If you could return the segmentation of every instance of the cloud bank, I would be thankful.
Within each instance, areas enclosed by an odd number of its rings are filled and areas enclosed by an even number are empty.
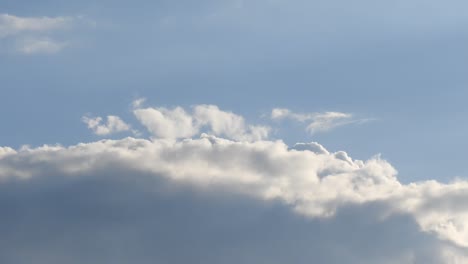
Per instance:
[[[5,189],[0,209],[10,214],[4,222],[14,231],[31,224],[28,216],[39,216],[40,221],[31,226],[52,228],[50,222],[60,221],[59,230],[52,229],[43,249],[56,246],[61,249],[49,256],[54,264],[89,249],[88,241],[100,246],[110,242],[113,252],[92,252],[93,261],[109,261],[120,259],[121,263],[130,263],[137,258],[141,264],[158,261],[169,263],[185,263],[189,258],[208,263],[257,263],[263,261],[270,263],[283,263],[289,258],[301,263],[313,261],[324,263],[464,263],[468,260],[468,207],[463,203],[468,197],[468,181],[460,180],[449,183],[442,183],[432,180],[407,184],[401,183],[393,166],[378,156],[365,160],[355,160],[342,151],[332,153],[316,142],[288,146],[282,140],[270,140],[264,136],[256,138],[251,125],[247,125],[241,116],[206,105],[194,106],[189,114],[182,108],[144,108],[139,104],[134,107],[135,116],[153,135],[152,139],[132,138],[100,141],[67,146],[24,147],[20,149],[0,148],[0,189]],[[22,237],[38,236],[34,228],[19,236],[0,229],[3,235],[20,242],[17,251],[24,255],[46,260],[36,245],[21,245]],[[5,258],[18,261],[19,256],[9,252]],[[132,241],[135,245],[126,246],[125,241]],[[78,241],[76,247],[71,246],[73,239]],[[126,247],[129,251],[117,253]],[[203,133],[203,128],[212,134]]]

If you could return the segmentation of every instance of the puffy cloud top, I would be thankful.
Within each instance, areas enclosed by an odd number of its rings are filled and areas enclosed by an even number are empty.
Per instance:
[[[192,137],[198,134],[202,131],[206,131],[215,135],[222,136],[232,139],[250,141],[263,139],[267,137],[270,129],[266,126],[259,126],[247,125],[243,117],[231,112],[223,111],[214,105],[197,105],[193,107],[193,112],[191,113],[180,107],[176,107],[172,109],[162,107],[156,108],[149,107],[145,108],[142,107],[142,100],[138,100],[133,103],[135,108],[133,112],[137,119],[150,131],[153,136],[160,138],[185,138]]]

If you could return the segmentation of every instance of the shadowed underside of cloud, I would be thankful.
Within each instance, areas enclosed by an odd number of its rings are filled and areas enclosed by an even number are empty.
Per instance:
[[[252,137],[252,126],[246,125],[242,117],[213,106],[198,106],[190,115],[180,108],[143,108],[135,106],[136,118],[156,137],[151,139],[131,138],[83,143],[66,147],[60,146],[24,147],[20,149],[0,148],[0,209],[6,217],[1,218],[0,234],[3,238],[0,253],[1,263],[17,263],[35,259],[37,263],[185,263],[189,262],[218,263],[313,263],[466,263],[468,247],[468,207],[463,203],[468,197],[468,181],[460,181],[444,184],[435,181],[401,184],[396,177],[396,170],[387,162],[376,156],[366,161],[352,159],[343,151],[331,153],[318,143],[301,143],[291,147],[279,140]],[[204,134],[198,135],[204,127],[217,136]]]
[[[32,260],[37,264],[64,263],[74,264],[89,263],[247,263],[369,263],[457,263],[448,261],[446,254],[457,254],[456,249],[419,230],[411,216],[398,214],[382,219],[378,219],[385,204],[374,203],[343,207],[335,217],[325,220],[304,218],[290,212],[288,208],[277,202],[263,202],[237,195],[201,192],[169,183],[151,175],[110,169],[78,177],[46,176],[28,181],[13,181],[0,185],[0,207],[2,214],[0,229],[0,262],[5,263],[23,263]]]

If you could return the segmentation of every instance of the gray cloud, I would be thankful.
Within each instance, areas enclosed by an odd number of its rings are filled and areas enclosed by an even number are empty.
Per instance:
[[[458,249],[420,230],[411,215],[397,214],[383,219],[379,217],[388,205],[384,203],[373,203],[343,206],[333,218],[321,219],[308,219],[291,213],[290,209],[277,201],[264,202],[246,197],[224,193],[222,189],[202,192],[187,186],[167,182],[163,177],[117,168],[107,168],[82,174],[78,177],[66,177],[62,174],[48,172],[27,181],[11,180],[0,185],[0,209],[2,213],[0,232],[2,236],[0,251],[0,261],[6,264],[24,262],[33,259],[37,264],[73,263],[209,263],[308,263],[312,262],[325,263],[377,264],[384,263],[463,263],[451,261],[445,256],[447,251],[462,256]]]

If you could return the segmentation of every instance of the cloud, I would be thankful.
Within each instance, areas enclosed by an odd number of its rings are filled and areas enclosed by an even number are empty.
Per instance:
[[[194,116],[197,121],[198,125],[202,126],[207,125],[213,134],[237,140],[245,140],[250,141],[263,139],[267,137],[270,129],[266,126],[262,126],[246,125],[245,121],[243,117],[233,113],[220,110],[217,106],[211,105],[198,105],[194,107]]]
[[[340,207],[378,202],[384,202],[389,206],[382,214],[382,218],[397,213],[411,214],[423,230],[463,247],[468,247],[468,234],[467,223],[468,207],[459,204],[467,198],[468,182],[462,181],[446,184],[430,181],[404,185],[397,180],[396,171],[389,163],[377,157],[364,161],[351,159],[345,152],[329,153],[315,144],[317,151],[292,149],[280,141],[263,141],[247,142],[233,141],[212,136],[203,135],[200,139],[187,139],[179,141],[160,139],[149,140],[128,138],[120,140],[107,140],[67,147],[47,146],[36,148],[27,148],[14,152],[8,149],[2,157],[0,163],[0,178],[6,180],[12,177],[32,178],[52,172],[62,175],[92,174],[97,171],[117,168],[134,173],[149,174],[179,184],[192,186],[198,189],[215,191],[221,189],[225,192],[244,195],[263,201],[280,201],[290,206],[295,212],[311,218],[326,218],[333,217]]]
[[[3,189],[12,184],[25,185],[24,198],[44,195],[53,188],[66,202],[66,195],[74,190],[79,192],[68,197],[77,200],[81,205],[74,214],[80,215],[84,209],[88,218],[104,209],[102,223],[97,224],[106,226],[106,214],[123,205],[122,210],[132,208],[121,204],[131,197],[141,195],[136,201],[130,200],[131,204],[143,206],[155,221],[155,226],[148,223],[147,228],[165,228],[157,225],[161,211],[151,211],[151,204],[168,198],[153,198],[151,193],[161,187],[161,181],[172,186],[164,191],[180,197],[179,188],[189,188],[195,193],[212,197],[219,200],[233,196],[246,198],[260,204],[278,204],[314,221],[309,225],[307,221],[300,224],[304,229],[311,228],[317,232],[325,232],[314,242],[317,248],[322,242],[328,252],[324,258],[330,258],[334,250],[343,254],[334,263],[350,258],[350,263],[366,263],[359,254],[353,254],[353,243],[360,241],[374,247],[368,251],[382,250],[389,246],[385,240],[393,238],[395,244],[404,243],[410,233],[418,244],[408,243],[389,255],[373,256],[368,263],[432,263],[421,261],[429,254],[435,254],[442,264],[448,258],[459,258],[461,263],[467,260],[463,252],[468,245],[466,226],[468,209],[462,202],[467,199],[468,182],[457,182],[446,184],[430,181],[404,185],[397,180],[395,169],[387,162],[377,157],[365,161],[353,160],[344,152],[330,153],[317,143],[303,144],[290,148],[281,141],[240,142],[204,135],[200,138],[179,140],[157,139],[152,140],[129,138],[118,140],[105,140],[66,147],[60,146],[25,147],[21,149],[1,148],[0,177]],[[61,217],[73,222],[66,211],[73,208],[51,208],[48,213],[64,213]],[[42,200],[41,208],[53,207],[54,196]],[[135,212],[116,211],[121,222]],[[290,226],[281,227],[281,223],[275,223],[276,228],[291,229],[296,236],[301,232]],[[231,232],[229,223],[217,223],[227,230],[219,232]],[[192,207],[186,203],[181,209],[183,214]],[[262,232],[261,240],[269,240],[267,233]],[[132,232],[133,227],[124,224],[123,228],[132,228],[124,232]],[[376,239],[381,239],[382,245],[374,245]],[[32,210],[32,204],[25,203],[27,210]],[[398,232],[401,236],[393,235],[388,229]],[[155,239],[161,243],[168,243],[163,239]],[[86,212],[95,207],[96,213]],[[130,191],[125,185],[132,182]],[[345,237],[353,233],[353,240]],[[386,237],[375,238],[376,233]],[[227,240],[236,235],[229,233]],[[201,211],[202,215],[213,211]],[[187,237],[176,232],[176,236]],[[14,195],[15,188],[9,188]],[[87,200],[81,201],[84,194]]]
[[[188,112],[181,107],[176,107],[171,109],[162,107],[156,108],[149,107],[145,108],[141,107],[144,100],[139,99],[133,103],[134,108],[133,112],[135,116],[149,131],[154,136],[160,138],[182,138],[191,137],[199,134],[204,131],[214,135],[226,137],[230,139],[250,141],[267,138],[270,129],[266,126],[261,126],[247,125],[243,117],[233,113],[220,110],[217,106],[211,105],[197,105],[193,107],[192,112]]]
[[[468,259],[468,207],[464,201],[468,199],[468,180],[442,183],[432,180],[404,184],[398,180],[396,168],[378,156],[365,160],[355,160],[343,151],[331,152],[317,142],[299,143],[289,147],[283,141],[252,137],[252,125],[247,125],[241,116],[221,110],[213,105],[196,105],[189,113],[182,108],[144,108],[140,100],[133,110],[137,118],[155,137],[148,139],[131,137],[115,140],[104,140],[67,146],[24,147],[17,149],[6,147],[0,148],[0,202],[0,210],[8,216],[0,228],[0,234],[15,241],[10,247],[21,253],[2,254],[18,262],[18,256],[42,257],[35,249],[54,250],[57,262],[68,260],[67,256],[77,256],[77,263],[85,256],[96,256],[86,261],[109,261],[113,256],[126,264],[142,257],[140,263],[155,262],[185,263],[187,257],[206,263],[257,263],[263,261],[283,264],[288,256],[300,262],[342,263],[465,263]],[[102,118],[87,118],[83,120],[97,133],[105,134],[115,128],[117,117],[108,119],[104,126]],[[48,230],[45,244],[27,246],[30,237],[40,236],[37,230]],[[90,247],[109,244],[115,245],[115,251],[84,254]],[[27,228],[23,235],[17,234],[23,224]],[[167,250],[153,251],[150,245]],[[207,129],[212,135],[201,133]]]
[[[103,123],[103,119],[100,117],[94,117],[82,116],[82,120],[88,127],[90,129],[97,135],[107,135],[120,132],[130,131],[131,127],[126,123],[118,116],[109,115],[107,118],[107,122]]]
[[[321,132],[325,132],[344,125],[364,123],[369,121],[372,119],[355,119],[353,115],[349,113],[337,112],[329,112],[307,113],[295,113],[288,109],[282,108],[274,108],[271,113],[271,119],[276,120],[289,119],[303,123],[308,122],[306,129],[310,134],[313,134]]]
[[[156,137],[167,138],[173,138],[190,137],[198,133],[198,129],[195,125],[192,116],[187,113],[182,107],[177,107],[173,109],[161,108],[136,108],[133,112],[136,117],[141,123],[144,126]]]
[[[37,263],[67,263],[71,264],[88,263],[193,263],[267,263],[276,264],[290,262],[296,263],[365,264],[404,263],[412,264],[463,263],[463,259],[456,262],[450,258],[460,258],[464,253],[419,230],[417,224],[408,215],[396,215],[380,220],[379,211],[382,205],[359,205],[342,208],[334,218],[323,220],[305,218],[292,213],[279,202],[264,202],[246,197],[221,193],[199,192],[163,181],[162,178],[126,170],[107,168],[87,174],[82,174],[69,177],[53,172],[25,181],[11,181],[0,184],[0,209],[2,213],[0,228],[0,261],[5,264],[26,262],[32,258]]]
[[[59,40],[57,38],[57,34],[63,32],[71,30],[82,18],[78,17],[61,16],[55,17],[49,17],[45,16],[41,17],[21,17],[9,14],[0,14],[0,39],[10,40],[13,44],[13,49],[17,52],[24,54],[50,54],[59,52],[64,48],[68,46],[70,42]]]
[[[67,44],[64,42],[60,42],[47,38],[40,39],[28,38],[30,39],[25,39],[17,42],[16,46],[16,50],[22,53],[27,54],[40,54],[38,53],[46,54],[50,54],[60,52]]]
[[[20,17],[8,14],[0,14],[0,38],[15,35],[21,34],[27,32],[48,32],[57,30],[61,30],[69,28],[73,24],[74,18],[70,17]]]

